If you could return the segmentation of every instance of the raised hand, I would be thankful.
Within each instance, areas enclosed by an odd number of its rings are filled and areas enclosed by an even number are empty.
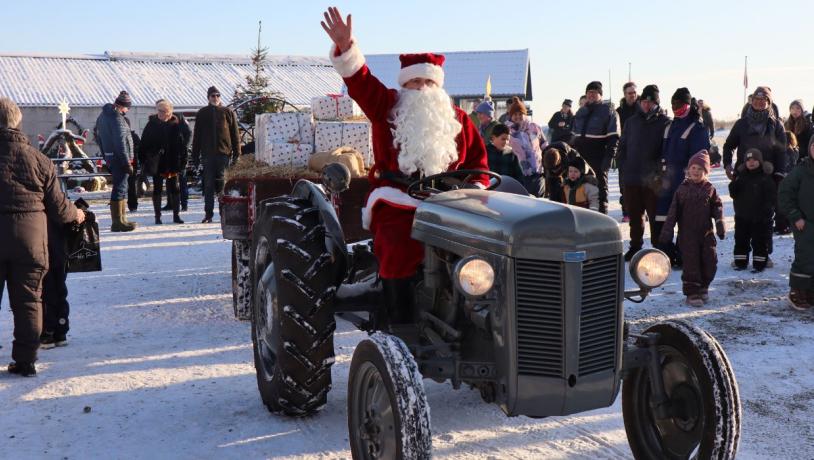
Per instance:
[[[352,41],[352,18],[349,14],[344,22],[339,10],[335,7],[329,7],[324,14],[324,21],[321,21],[321,25],[342,54],[351,47]]]

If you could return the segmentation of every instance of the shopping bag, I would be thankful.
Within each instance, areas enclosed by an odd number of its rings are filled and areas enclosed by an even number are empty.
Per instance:
[[[65,233],[65,239],[67,259],[67,273],[102,271],[99,232],[98,224],[96,221],[95,214],[87,209],[87,204],[83,199],[78,199],[76,204],[79,208],[84,209],[85,215],[85,221],[81,224],[72,224],[67,227]]]

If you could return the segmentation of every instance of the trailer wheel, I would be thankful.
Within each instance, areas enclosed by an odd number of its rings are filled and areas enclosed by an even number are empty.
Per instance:
[[[432,445],[429,406],[426,399],[422,378],[412,354],[401,339],[381,332],[376,332],[358,344],[354,352],[350,369],[348,389],[348,420],[352,457],[356,459],[398,459],[421,460],[431,458]]]
[[[637,459],[705,459],[727,460],[735,458],[740,438],[741,409],[737,383],[727,356],[714,338],[699,328],[682,321],[666,321],[650,327],[645,333],[654,332],[660,334],[658,349],[660,353],[666,393],[670,399],[671,415],[668,419],[658,419],[650,405],[650,380],[647,367],[634,369],[623,382],[622,401],[624,423],[631,450]]]
[[[322,408],[326,403],[331,384],[331,367],[334,361],[333,336],[335,325],[334,313],[331,307],[337,283],[337,268],[325,244],[325,230],[318,211],[308,201],[291,197],[282,197],[262,202],[252,234],[252,276],[254,284],[252,334],[257,381],[262,400],[271,412],[295,416],[310,414]]]
[[[252,291],[251,286],[250,253],[251,248],[250,242],[243,240],[233,240],[232,245],[232,282],[233,306],[235,317],[240,320],[251,320],[252,310]]]

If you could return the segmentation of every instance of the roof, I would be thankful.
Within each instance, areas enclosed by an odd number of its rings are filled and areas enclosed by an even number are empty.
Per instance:
[[[213,85],[219,89],[228,103],[235,89],[253,70],[249,57],[244,55],[184,54],[121,52],[106,52],[102,54],[74,54],[10,53],[4,52],[0,54],[0,96],[10,97],[21,106],[52,106],[65,99],[73,106],[99,106],[113,101],[121,90],[129,91],[135,106],[152,107],[157,99],[166,98],[179,108],[196,108],[207,104],[206,89]],[[445,87],[450,95],[458,98],[483,96],[486,79],[491,75],[492,93],[494,97],[521,95],[527,100],[531,99],[531,84],[528,50],[445,52]],[[296,105],[309,105],[312,97],[339,92],[343,82],[326,57],[290,56],[269,56],[269,64],[266,68],[271,90],[282,93],[289,102]],[[390,87],[396,87],[400,65],[397,54],[367,55],[367,60],[372,72]]]
[[[208,87],[214,85],[223,93],[224,101],[228,103],[235,89],[253,69],[248,56],[233,55],[179,54],[108,52],[102,55],[61,55],[0,53],[0,95],[9,97],[22,106],[40,106],[56,104],[64,98],[73,106],[99,106],[113,101],[121,90],[129,91],[135,106],[153,106],[156,100],[166,97],[177,107],[199,107],[207,104],[206,93]],[[309,105],[312,97],[337,92],[341,87],[342,81],[326,58],[287,56],[270,56],[266,72],[270,79],[270,90],[281,92],[294,105]]]
[[[530,64],[528,48],[523,50],[439,52],[446,57],[444,65],[445,73],[445,89],[454,98],[478,98],[484,95],[487,80],[491,75],[492,97],[523,96],[524,100],[532,100]],[[373,73],[388,87],[396,87],[400,63],[398,54],[366,55],[367,63]]]

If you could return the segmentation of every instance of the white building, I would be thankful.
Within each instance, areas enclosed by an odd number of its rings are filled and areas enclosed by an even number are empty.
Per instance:
[[[224,102],[228,104],[235,90],[253,70],[248,56],[238,55],[178,54],[107,52],[100,55],[60,55],[0,53],[0,95],[13,99],[23,109],[23,130],[34,143],[38,134],[48,135],[62,120],[55,107],[64,99],[72,106],[71,116],[84,128],[92,129],[103,105],[114,101],[121,90],[127,90],[133,99],[133,106],[128,115],[134,130],[141,132],[158,99],[164,98],[172,102],[178,111],[193,112],[207,103],[206,92],[208,87],[215,85],[222,93]],[[487,79],[491,76],[492,96],[501,108],[501,102],[516,94],[529,101],[532,96],[528,50],[498,51],[446,52],[446,90],[465,110],[471,110],[471,101],[483,96]],[[312,97],[341,92],[343,84],[326,57],[270,56],[266,72],[270,81],[270,89],[282,93],[289,103],[307,108]],[[388,86],[395,86],[399,67],[398,54],[366,56],[372,71]],[[95,154],[95,147],[89,146],[88,153]]]

